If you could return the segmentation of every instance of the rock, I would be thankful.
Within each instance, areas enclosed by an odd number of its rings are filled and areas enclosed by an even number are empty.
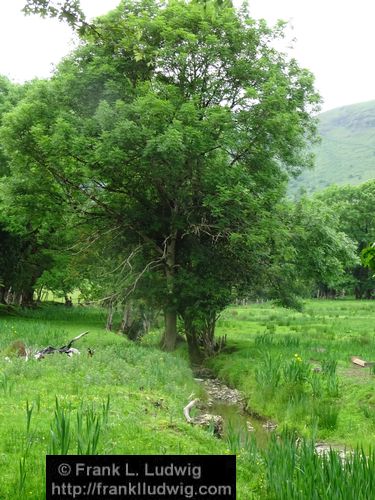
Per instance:
[[[197,367],[193,369],[194,376],[197,378],[206,379],[210,379],[214,378],[214,376],[213,372],[209,368],[201,367]]]
[[[332,450],[339,454],[340,459],[345,460],[346,457],[349,452],[343,447],[342,446],[332,445],[325,443],[317,443],[315,446],[315,452],[319,455],[321,456],[327,454]]]
[[[205,413],[200,415],[193,418],[191,422],[192,424],[202,426],[206,428],[213,428],[215,434],[221,436],[223,431],[223,419],[220,415],[216,415],[210,414]]]
[[[244,402],[244,398],[238,390],[230,388],[216,379],[207,379],[203,381],[203,384],[209,397],[209,401],[216,400],[232,404],[237,404],[243,407]]]
[[[254,432],[255,430],[255,429],[252,425],[250,421],[247,421],[247,430],[250,432]]]
[[[272,431],[276,429],[277,428],[277,424],[276,424],[271,421],[268,421],[262,425],[263,428],[269,431]]]

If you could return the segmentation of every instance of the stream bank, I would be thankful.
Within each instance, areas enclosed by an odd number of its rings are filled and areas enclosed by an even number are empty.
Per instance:
[[[227,439],[238,439],[242,442],[255,438],[258,446],[262,448],[266,446],[269,440],[271,434],[277,427],[277,425],[264,417],[250,411],[247,407],[245,399],[241,393],[237,390],[229,387],[216,377],[212,371],[206,368],[199,368],[194,371],[195,380],[200,383],[203,388],[207,399],[200,402],[198,407],[200,411],[207,415],[217,416],[221,417],[222,427],[219,433],[222,438]]]
[[[203,387],[207,400],[199,402],[198,408],[208,422],[210,416],[218,425],[218,430],[215,434],[222,438],[229,440],[235,439],[240,443],[244,443],[251,439],[255,439],[258,448],[265,449],[269,443],[271,435],[277,428],[277,424],[263,416],[251,411],[247,405],[245,398],[237,389],[230,388],[214,375],[213,371],[207,368],[198,368],[193,371],[195,379]],[[322,442],[315,443],[315,450],[318,455],[322,455],[328,453],[332,450],[338,452],[341,458],[344,459],[348,451],[345,447],[341,445]]]

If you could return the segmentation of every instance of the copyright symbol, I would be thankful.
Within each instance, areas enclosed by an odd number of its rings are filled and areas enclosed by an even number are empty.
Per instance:
[[[58,472],[60,476],[64,476],[65,477],[70,475],[71,471],[71,466],[65,463],[63,463],[58,466]]]

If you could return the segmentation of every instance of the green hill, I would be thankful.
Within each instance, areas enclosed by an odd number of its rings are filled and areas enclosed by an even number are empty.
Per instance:
[[[320,190],[332,184],[357,184],[375,178],[375,100],[334,109],[321,114],[320,119],[319,132],[323,141],[315,148],[316,156],[316,165],[313,170],[305,172],[299,177],[290,183],[290,191],[294,193],[301,188],[305,189],[307,193]]]

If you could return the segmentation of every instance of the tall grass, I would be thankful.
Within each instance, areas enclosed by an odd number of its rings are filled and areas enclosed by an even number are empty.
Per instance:
[[[291,384],[300,384],[308,380],[311,372],[311,366],[308,362],[303,361],[301,357],[295,354],[293,359],[285,364],[283,370],[283,376],[286,383]]]
[[[75,443],[76,454],[81,455],[93,455],[98,453],[99,441],[103,428],[107,425],[110,405],[109,395],[106,401],[102,403],[101,410],[97,410],[94,405],[86,406],[82,403],[76,411],[76,422],[75,429],[73,429],[73,420],[71,407],[64,409],[56,397],[54,417],[50,431],[50,439],[48,448],[49,454],[68,454],[73,447],[71,443]]]
[[[97,454],[100,434],[101,434],[102,426],[101,416],[97,413],[93,407],[84,409],[82,405],[76,414],[77,420],[76,430],[77,438],[77,455],[92,455]]]
[[[5,396],[11,396],[14,384],[13,382],[7,374],[8,373],[4,372],[3,373],[0,380],[0,386]]]
[[[64,455],[68,453],[70,447],[71,437],[71,412],[69,409],[68,411],[61,407],[59,403],[57,396],[55,402],[55,409],[53,423],[52,421],[50,432],[50,440],[48,450],[49,454],[58,455]]]
[[[279,435],[272,434],[266,447],[260,448],[253,437],[247,440],[243,440],[242,433],[233,428],[226,438],[229,451],[237,454],[250,470],[257,470],[261,478],[257,497],[272,500],[366,500],[375,498],[375,449],[370,449],[367,453],[360,447],[350,452],[330,448],[323,452],[318,452],[312,439],[300,439],[294,429],[284,427]]]
[[[261,359],[259,365],[256,369],[255,373],[255,377],[256,381],[261,388],[271,394],[275,391],[279,384],[281,379],[281,361],[279,357],[273,356],[267,351],[263,353],[260,353]]]
[[[265,466],[265,487],[267,498],[278,500],[301,500],[305,499],[320,500],[368,500],[375,497],[375,453],[373,449],[366,453],[361,448],[349,453],[343,453],[333,449],[318,455],[312,440],[298,440],[292,432],[284,432],[280,437],[272,436],[267,449],[258,451],[262,458]]]
[[[326,400],[320,400],[315,406],[313,410],[313,417],[316,419],[319,429],[326,429],[331,431],[337,428],[338,422],[339,412],[339,408],[331,402]]]
[[[323,374],[329,376],[333,376],[336,374],[337,366],[337,360],[331,359],[326,359],[322,361],[322,370]]]

